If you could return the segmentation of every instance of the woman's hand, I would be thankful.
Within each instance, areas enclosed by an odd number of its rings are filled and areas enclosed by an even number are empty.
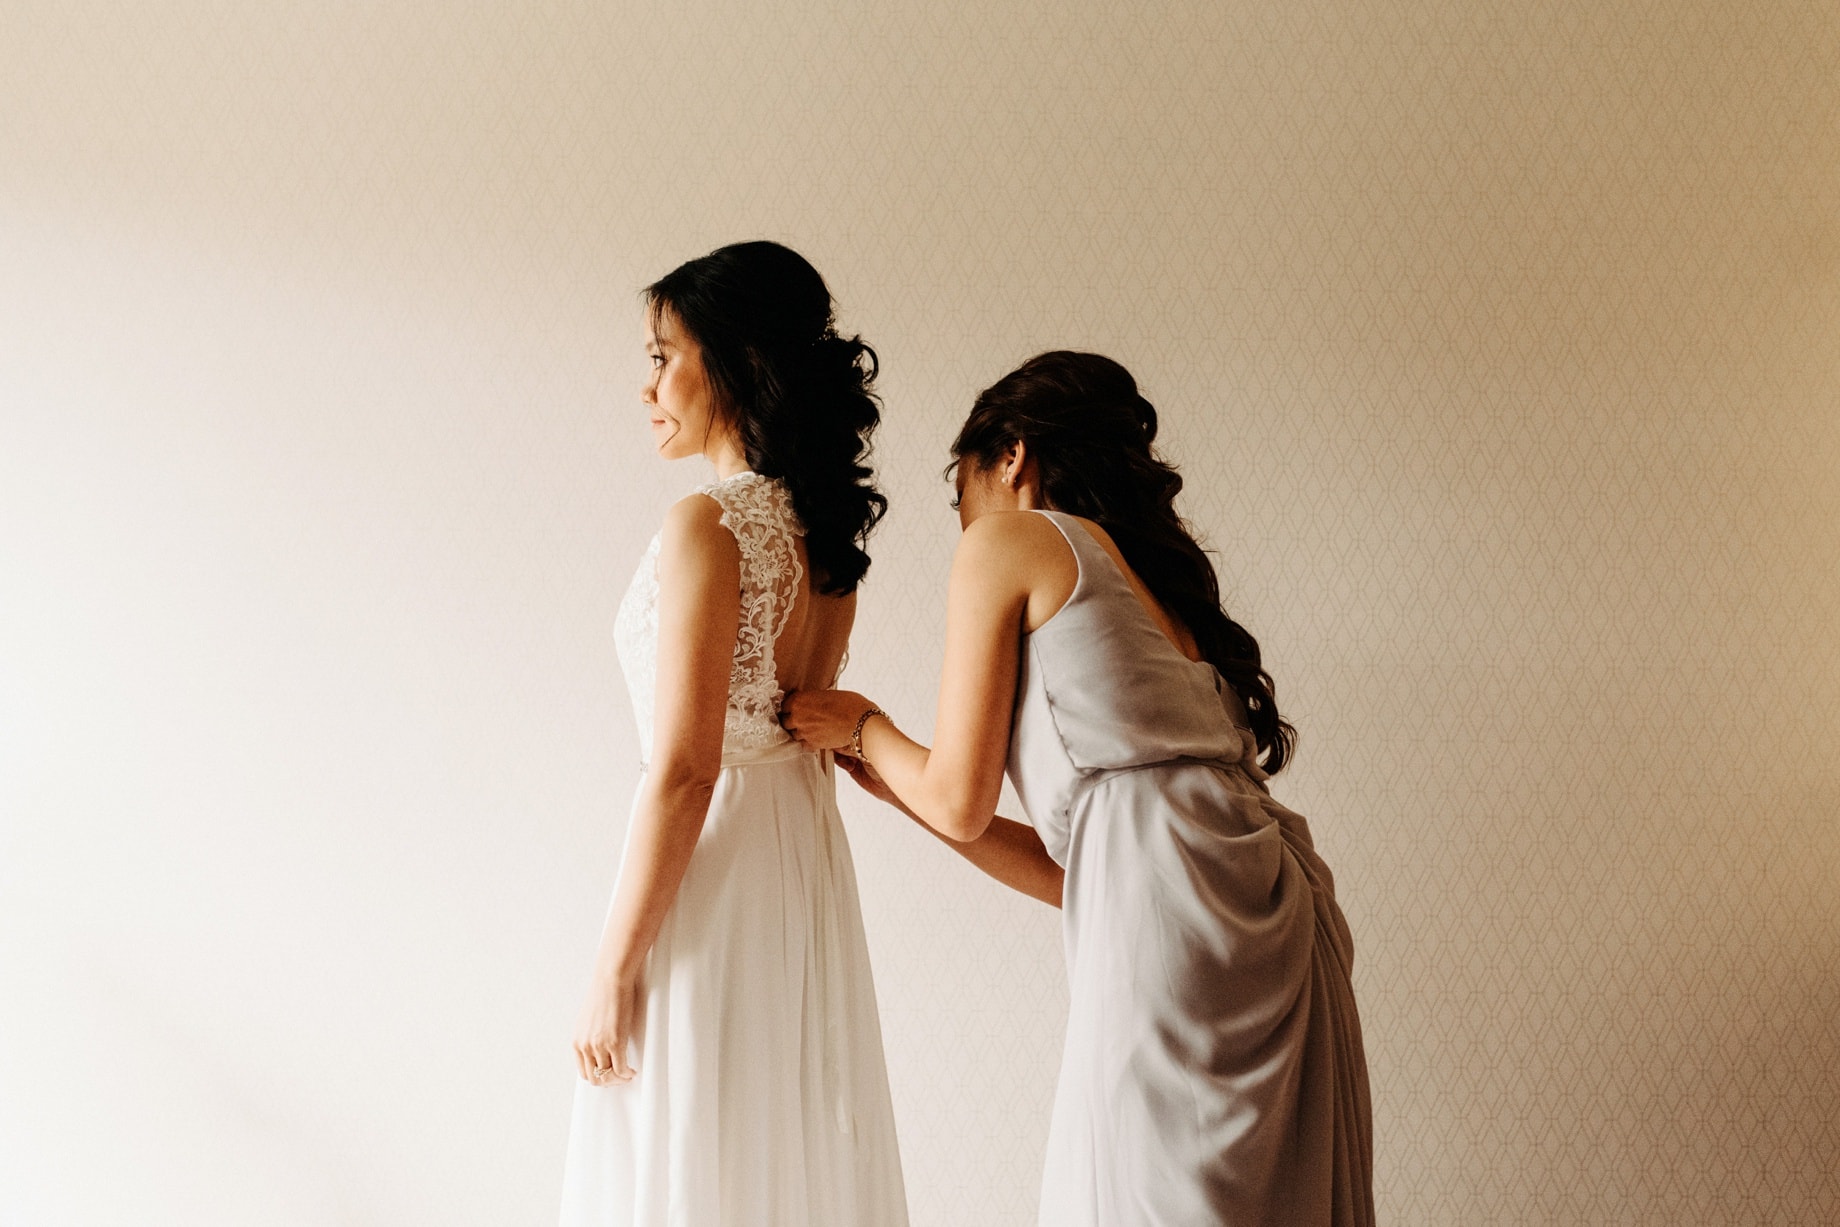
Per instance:
[[[595,1085],[629,1082],[637,1072],[627,1060],[627,1051],[643,997],[639,976],[597,978],[583,1007],[573,1044],[581,1077]]]
[[[865,760],[855,758],[846,753],[837,753],[834,759],[865,792],[918,821],[917,817],[889,788],[886,783]]]
[[[802,745],[809,750],[848,749],[859,718],[876,705],[858,693],[838,690],[803,690],[790,693],[781,705],[780,724]]]

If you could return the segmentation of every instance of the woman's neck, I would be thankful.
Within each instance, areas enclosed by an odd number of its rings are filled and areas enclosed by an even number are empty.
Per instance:
[[[749,471],[751,467],[738,441],[731,437],[706,449],[704,454],[714,467],[718,480],[725,480],[738,474]]]

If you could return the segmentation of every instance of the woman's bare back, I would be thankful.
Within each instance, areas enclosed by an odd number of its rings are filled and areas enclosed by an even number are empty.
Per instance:
[[[782,691],[830,687],[835,681],[847,649],[856,609],[856,594],[833,595],[820,592],[811,570],[805,542],[801,536],[795,546],[804,579],[795,598],[794,605],[774,648],[777,681]]]

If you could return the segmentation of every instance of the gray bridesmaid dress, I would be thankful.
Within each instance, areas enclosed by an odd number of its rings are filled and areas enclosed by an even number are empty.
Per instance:
[[[1210,664],[1189,661],[1160,631],[1109,554],[1074,516],[1046,511],[1079,561],[1079,581],[1064,607],[1024,641],[1008,773],[1051,857],[1066,869],[1063,926],[1072,1000],[1042,1187],[1040,1227],[1362,1227],[1373,1222],[1371,1116],[1367,1074],[1351,978],[1352,938],[1304,819],[1271,799],[1241,699]]]

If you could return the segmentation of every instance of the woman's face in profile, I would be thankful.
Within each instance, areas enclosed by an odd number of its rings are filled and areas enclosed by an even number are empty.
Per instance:
[[[648,409],[655,451],[667,460],[688,458],[703,453],[715,426],[713,399],[699,344],[667,308],[647,312],[646,352],[650,361],[650,375],[642,390],[642,400]]]

